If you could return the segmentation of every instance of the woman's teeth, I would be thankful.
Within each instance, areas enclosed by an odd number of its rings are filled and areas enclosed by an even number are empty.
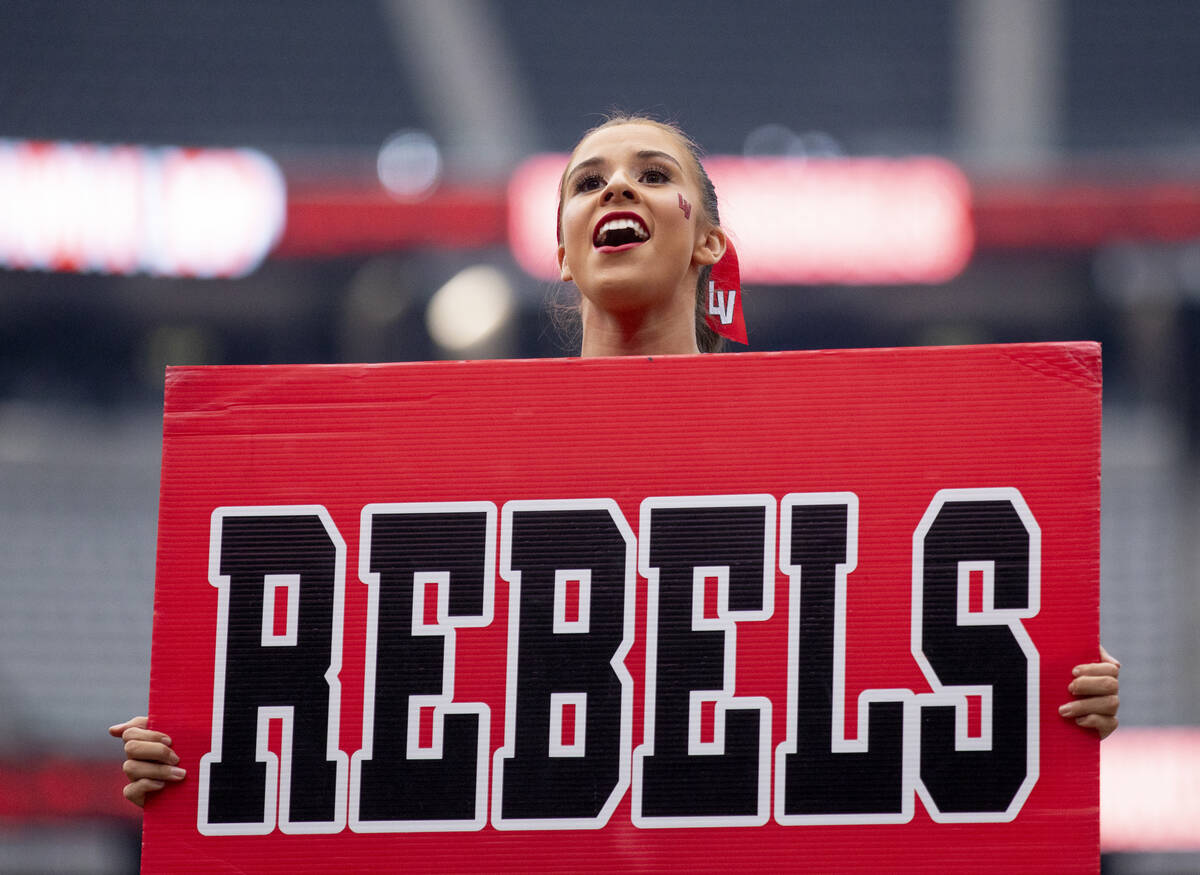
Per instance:
[[[649,238],[649,234],[642,224],[632,219],[626,218],[617,218],[605,222],[598,228],[594,240],[596,245],[603,246],[619,246],[629,243],[643,241]]]

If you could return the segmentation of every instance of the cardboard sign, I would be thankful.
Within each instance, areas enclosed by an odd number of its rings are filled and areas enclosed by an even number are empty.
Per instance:
[[[1094,870],[1098,867],[1098,739],[1057,715],[1074,664],[1097,659],[1101,360],[1095,344],[1036,344],[992,347],[354,366],[177,368],[168,372],[150,705],[152,725],[170,733],[189,777],[155,796],[144,814],[146,871],[643,870],[655,869]]]

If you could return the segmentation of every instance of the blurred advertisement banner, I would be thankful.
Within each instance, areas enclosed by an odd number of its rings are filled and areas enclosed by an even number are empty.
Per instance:
[[[200,149],[0,140],[0,265],[22,269],[206,277],[227,277],[248,274],[261,262],[282,233],[287,198],[282,173],[264,153],[245,149]]]

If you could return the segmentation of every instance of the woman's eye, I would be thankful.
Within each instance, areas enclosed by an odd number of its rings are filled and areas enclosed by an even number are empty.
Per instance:
[[[603,178],[595,174],[590,174],[582,177],[577,180],[575,186],[576,191],[582,192],[595,190],[604,184]]]
[[[652,168],[647,170],[643,174],[643,180],[650,184],[662,184],[670,181],[670,178],[666,172],[661,170]]]

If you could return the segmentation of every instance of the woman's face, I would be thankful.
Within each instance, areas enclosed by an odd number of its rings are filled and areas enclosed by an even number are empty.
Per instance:
[[[671,132],[652,125],[632,123],[600,129],[584,139],[575,150],[564,181],[561,220],[562,239],[558,251],[562,280],[574,282],[590,303],[614,311],[660,306],[669,298],[682,294],[692,301],[700,265],[713,263],[723,250],[723,236],[716,252],[711,252],[714,230],[702,210],[700,190],[689,152]]]

